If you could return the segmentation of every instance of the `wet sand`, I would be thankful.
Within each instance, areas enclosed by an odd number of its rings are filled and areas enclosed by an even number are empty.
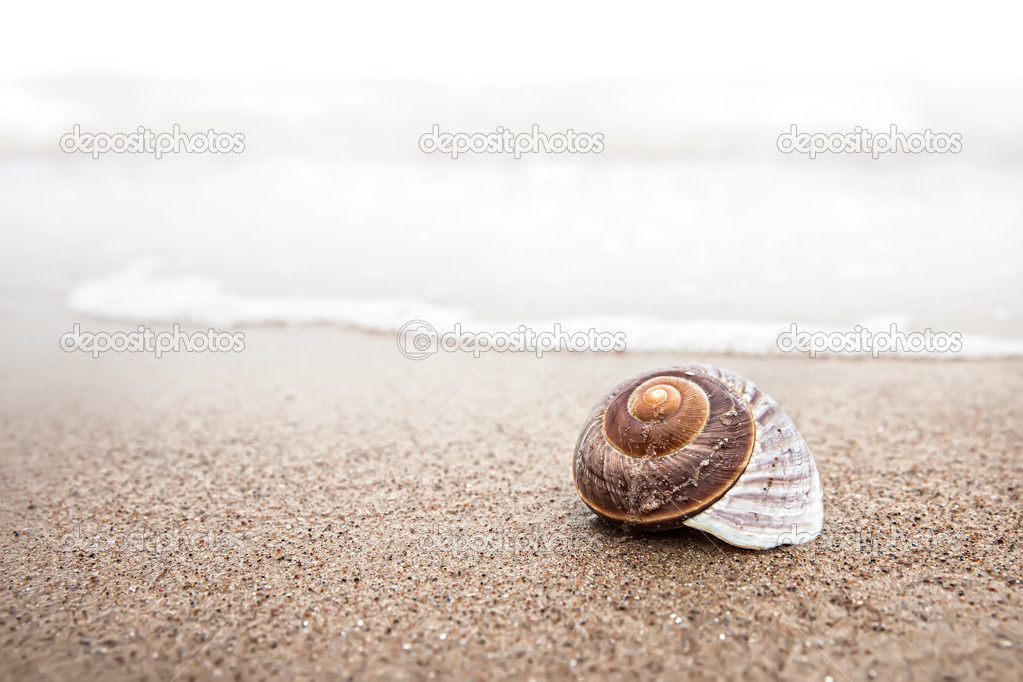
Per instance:
[[[0,679],[410,679],[579,678],[596,679],[1019,679],[1023,672],[1021,493],[1023,489],[1023,361],[941,361],[644,355],[439,355],[416,363],[400,356],[393,339],[323,328],[246,330],[246,351],[236,354],[106,355],[98,359],[60,351],[57,341],[75,319],[27,304],[5,306],[0,378],[0,528]],[[759,552],[737,549],[690,529],[655,535],[629,535],[596,519],[576,496],[569,471],[573,447],[587,410],[615,382],[645,368],[690,361],[715,363],[751,377],[789,412],[814,451],[825,492],[825,533],[810,545]],[[88,329],[130,330],[134,325],[78,320]]]

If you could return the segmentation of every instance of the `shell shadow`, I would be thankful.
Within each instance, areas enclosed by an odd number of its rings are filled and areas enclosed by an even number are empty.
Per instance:
[[[763,554],[763,550],[757,550],[733,546],[721,539],[702,531],[684,526],[677,529],[655,532],[647,532],[623,528],[610,523],[598,517],[593,517],[585,524],[585,532],[591,535],[597,543],[603,545],[605,549],[620,548],[624,549],[633,547],[665,554],[692,551],[699,551],[708,555],[740,560],[745,557],[750,557]]]

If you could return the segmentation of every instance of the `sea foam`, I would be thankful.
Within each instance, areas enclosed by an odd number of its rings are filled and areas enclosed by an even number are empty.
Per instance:
[[[844,326],[817,324],[810,322],[703,319],[668,319],[649,316],[611,315],[572,316],[562,319],[510,320],[484,319],[466,308],[436,304],[414,298],[359,299],[332,297],[285,296],[254,296],[228,292],[216,279],[200,276],[158,275],[154,261],[141,261],[105,276],[81,281],[73,287],[66,302],[74,313],[104,319],[135,322],[182,323],[236,327],[267,325],[331,325],[379,333],[395,333],[414,320],[424,323],[438,333],[513,333],[525,327],[537,333],[557,330],[568,335],[593,331],[625,334],[627,351],[673,351],[759,355],[799,354],[786,343],[778,343],[797,324],[799,333],[847,334],[860,327],[875,332],[888,332],[892,326],[911,334],[911,320],[908,315],[895,313],[873,315]],[[1023,357],[1023,342],[975,334],[961,334],[961,349],[955,352],[911,352],[901,347],[880,354],[956,358]],[[869,355],[870,349],[852,354]]]

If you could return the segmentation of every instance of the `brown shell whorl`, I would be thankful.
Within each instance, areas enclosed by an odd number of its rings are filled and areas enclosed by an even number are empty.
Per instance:
[[[703,511],[725,494],[747,467],[755,442],[756,425],[748,404],[735,388],[695,364],[649,371],[629,379],[612,389],[592,410],[576,449],[574,476],[579,495],[594,512],[615,523],[650,530],[677,528],[687,519]]]
[[[706,395],[699,386],[682,378],[670,376],[658,376],[643,382],[630,392],[624,392],[612,401],[605,412],[604,421],[605,436],[620,450],[633,457],[659,457],[676,451],[688,444],[697,436],[707,422],[710,406]]]

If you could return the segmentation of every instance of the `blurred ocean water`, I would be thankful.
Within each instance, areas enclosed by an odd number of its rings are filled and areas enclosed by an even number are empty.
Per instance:
[[[0,256],[0,296],[58,294],[76,314],[130,321],[160,320],[218,324],[335,324],[391,332],[409,318],[488,329],[557,322],[627,330],[635,348],[772,352],[774,338],[791,323],[839,331],[864,323],[964,333],[969,356],[1023,353],[1023,143],[1021,90],[974,83],[913,88],[852,82],[820,89],[797,83],[591,83],[558,85],[303,83],[233,85],[81,78],[0,83],[0,213],[6,246]],[[886,131],[959,133],[964,143],[959,154],[824,155],[816,159],[778,152],[775,140],[793,124],[808,132]],[[601,154],[464,155],[456,160],[420,151],[417,140],[436,124],[445,132],[541,131],[601,133],[606,143]],[[61,152],[57,142],[76,125],[90,132],[182,131],[244,133],[246,150],[239,154],[106,154],[98,158]]]

